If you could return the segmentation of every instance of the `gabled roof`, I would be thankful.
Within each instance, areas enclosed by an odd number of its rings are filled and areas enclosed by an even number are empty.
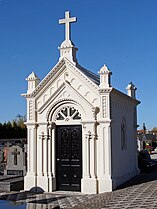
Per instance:
[[[67,64],[70,64],[75,71],[75,72],[79,73],[82,77],[90,83],[94,88],[98,90],[99,80],[99,76],[80,66],[81,65],[76,65],[76,66],[72,63],[65,57],[63,59],[56,64],[53,68],[46,76],[38,85],[35,89],[31,94],[23,94],[23,96],[28,97],[35,97],[47,84],[53,77],[53,79],[57,77],[58,75],[57,71],[58,72],[64,70],[66,68]]]
[[[79,65],[77,65],[77,69],[78,67],[87,77],[91,79],[91,82],[92,80],[95,84],[99,85],[100,83],[100,77],[96,74],[86,69]]]

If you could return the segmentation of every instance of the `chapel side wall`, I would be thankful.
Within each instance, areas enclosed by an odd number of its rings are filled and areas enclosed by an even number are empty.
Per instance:
[[[36,146],[37,128],[36,119],[36,115],[34,109],[35,111],[35,102],[33,97],[33,99],[27,98],[27,120],[26,124],[27,128],[27,144],[28,142],[27,148],[28,146],[27,155],[27,173],[25,177],[24,178],[24,190],[29,190],[33,188],[36,188],[36,152],[37,154]]]
[[[111,109],[112,115],[112,176],[116,181],[116,186],[117,186],[129,179],[137,174],[137,157],[136,153],[137,151],[135,129],[135,116],[134,111],[135,105],[130,102],[129,100],[116,97],[112,95],[111,103],[112,107]],[[125,127],[125,147],[122,149],[121,124],[125,121],[126,126]]]

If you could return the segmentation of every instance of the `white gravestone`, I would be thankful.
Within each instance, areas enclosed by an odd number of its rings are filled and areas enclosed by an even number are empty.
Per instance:
[[[4,175],[13,175],[24,176],[26,173],[26,154],[25,149],[19,146],[15,145],[11,147],[9,147],[9,148],[7,160],[7,164],[6,169],[4,172]]]

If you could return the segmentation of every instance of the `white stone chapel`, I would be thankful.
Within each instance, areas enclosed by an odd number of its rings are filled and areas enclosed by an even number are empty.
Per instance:
[[[41,82],[33,71],[26,80],[28,81],[28,89],[26,94],[21,94],[27,99],[27,120],[28,158],[27,174],[24,179],[24,190],[40,189],[46,192],[51,192],[57,190],[80,191],[83,193],[93,194],[111,191],[124,182],[138,174],[136,133],[137,129],[137,106],[140,102],[137,100],[135,94],[136,88],[131,82],[127,87],[127,95],[121,92],[112,87],[111,82],[111,72],[105,64],[99,71],[98,75],[81,67],[77,60],[76,55],[77,49],[71,40],[70,35],[70,24],[77,21],[75,17],[70,17],[70,12],[65,12],[65,19],[58,20],[60,24],[65,24],[65,39],[59,48],[60,56],[58,62]]]

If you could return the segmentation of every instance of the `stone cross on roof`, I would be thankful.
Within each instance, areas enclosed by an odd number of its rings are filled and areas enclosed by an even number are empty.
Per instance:
[[[67,11],[65,13],[65,19],[61,19],[59,20],[59,24],[65,24],[65,40],[70,40],[70,23],[75,22],[77,21],[76,17],[70,17],[70,13],[71,12]]]

